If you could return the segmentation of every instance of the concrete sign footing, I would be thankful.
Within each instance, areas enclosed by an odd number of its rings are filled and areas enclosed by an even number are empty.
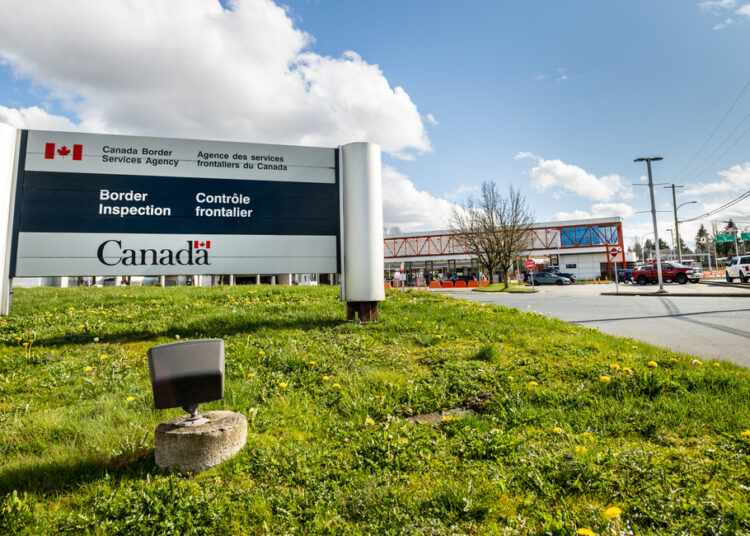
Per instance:
[[[200,425],[189,426],[181,425],[185,421],[190,419],[190,415],[184,415],[160,424],[155,430],[155,464],[162,469],[174,469],[183,474],[196,474],[207,470],[231,458],[242,449],[246,442],[247,434],[247,421],[243,415],[228,411],[210,411],[200,413],[200,418],[207,420]]]

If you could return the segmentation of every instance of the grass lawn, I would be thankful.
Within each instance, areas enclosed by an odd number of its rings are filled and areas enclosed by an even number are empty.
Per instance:
[[[170,534],[575,535],[750,535],[750,371],[724,362],[692,364],[693,358],[529,313],[461,301],[428,292],[392,291],[380,308],[380,324],[365,326],[348,323],[335,288],[247,287],[207,288],[16,289],[12,316],[0,321],[0,534]],[[233,460],[193,478],[160,473],[153,462],[154,426],[183,412],[153,410],[145,351],[151,346],[180,339],[223,337],[227,343],[225,399],[200,408],[234,410],[248,416],[248,444]],[[458,407],[473,408],[473,415],[446,418],[437,427],[410,423],[408,416]]]
[[[531,285],[512,283],[506,288],[504,283],[493,283],[487,286],[474,288],[473,290],[477,292],[502,292],[519,293],[533,292]]]

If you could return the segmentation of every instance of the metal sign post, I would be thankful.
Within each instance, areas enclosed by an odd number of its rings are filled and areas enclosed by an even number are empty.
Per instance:
[[[531,272],[534,268],[536,264],[534,260],[535,259],[528,259],[525,263],[526,268],[530,271],[530,277],[532,286],[532,292],[534,289],[534,281],[533,272]]]
[[[617,269],[617,256],[619,252],[618,248],[615,247],[610,250],[610,255],[613,257],[614,267],[616,286],[616,292],[620,293],[619,292],[619,277]]]

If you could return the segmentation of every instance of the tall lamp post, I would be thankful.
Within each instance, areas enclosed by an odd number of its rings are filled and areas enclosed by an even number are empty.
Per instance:
[[[664,292],[661,262],[661,258],[657,225],[655,203],[654,199],[652,173],[651,166],[651,162],[662,161],[663,157],[640,157],[642,158],[635,159],[634,162],[641,162],[645,161],[647,163],[648,179],[648,183],[650,195],[652,219],[655,241],[658,280],[660,293],[664,293]]]
[[[679,208],[685,205],[698,203],[696,201],[692,201],[683,203],[679,205],[675,206],[674,212],[675,220],[676,247],[677,247],[678,262],[682,264],[682,259],[680,239],[679,230],[679,222],[677,216],[677,212]],[[674,202],[674,189],[673,191],[673,204]]]

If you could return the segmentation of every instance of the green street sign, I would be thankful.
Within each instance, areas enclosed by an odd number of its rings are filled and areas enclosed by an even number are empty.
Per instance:
[[[716,241],[717,243],[730,242],[734,242],[734,234],[717,234],[716,237]]]
[[[741,233],[741,240],[744,241],[750,241],[750,233]]]

